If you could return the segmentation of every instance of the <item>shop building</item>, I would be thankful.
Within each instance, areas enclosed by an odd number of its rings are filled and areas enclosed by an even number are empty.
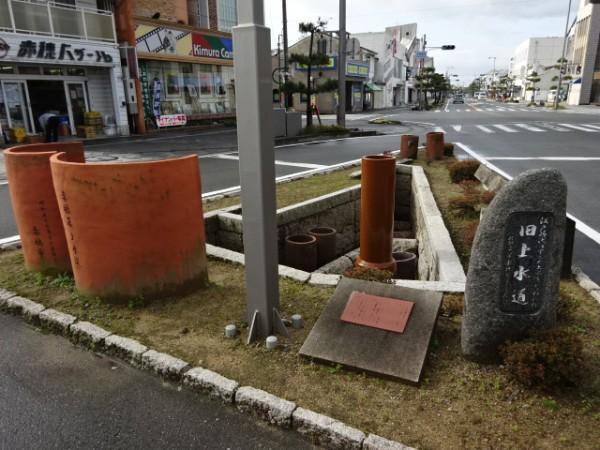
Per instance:
[[[381,89],[373,82],[377,53],[361,46],[357,39],[348,39],[348,53],[345,70],[346,82],[346,112],[357,112],[372,109],[380,102],[377,97],[381,93]],[[328,79],[338,80],[338,53],[339,39],[331,33],[327,32],[315,36],[313,44],[313,53],[321,52],[328,56],[328,63],[324,65],[313,67],[311,73],[313,87],[317,87]],[[338,98],[337,91],[314,94],[312,102],[317,107],[320,114],[331,114],[337,111]],[[307,68],[297,63],[289,64],[289,77],[295,82],[300,82],[306,84]],[[310,38],[306,37],[289,47],[289,54],[309,54]],[[296,111],[305,111],[307,99],[305,94],[294,93],[291,97],[291,103],[287,106]],[[274,71],[283,73],[283,56],[281,51],[273,53],[272,62]],[[275,76],[273,90],[273,103],[281,103],[282,97],[279,93],[279,84]]]
[[[98,112],[102,116],[105,130],[123,135],[129,134],[126,99],[124,90],[120,55],[117,43],[113,12],[97,9],[95,1],[86,0],[61,3],[48,2],[38,3],[20,0],[0,0],[0,124],[5,133],[9,130],[22,129],[29,135],[34,135],[42,132],[38,117],[49,110],[60,116],[69,134],[77,134],[77,127],[84,125],[85,112]]]

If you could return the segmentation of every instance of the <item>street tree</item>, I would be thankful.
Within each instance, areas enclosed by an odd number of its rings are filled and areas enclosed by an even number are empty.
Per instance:
[[[528,76],[526,79],[529,83],[529,84],[526,90],[532,91],[531,103],[535,103],[535,99],[536,85],[541,79],[539,75],[536,71],[532,71]]]
[[[507,74],[508,75],[504,75],[499,79],[498,84],[498,91],[500,94],[504,99],[508,98],[512,95],[513,83],[513,79]]]
[[[320,35],[325,31],[326,22],[318,18],[316,23],[308,22],[303,22],[299,24],[299,31],[303,34],[308,34],[310,38],[309,43],[308,54],[291,53],[289,60],[291,63],[295,63],[299,66],[306,69],[306,83],[296,82],[289,80],[282,86],[282,91],[287,94],[296,93],[305,94],[307,99],[306,106],[307,127],[312,126],[312,108],[311,97],[313,93],[329,92],[337,89],[337,80],[327,79],[322,83],[317,84],[316,79],[313,86],[313,69],[327,64],[329,58],[326,54],[314,49],[314,43],[315,37]]]
[[[421,74],[416,76],[417,86],[424,95],[425,109],[429,109],[428,96],[430,93],[434,104],[438,104],[443,98],[450,88],[450,84],[447,78],[443,75],[435,72],[435,68],[431,67],[425,67]]]

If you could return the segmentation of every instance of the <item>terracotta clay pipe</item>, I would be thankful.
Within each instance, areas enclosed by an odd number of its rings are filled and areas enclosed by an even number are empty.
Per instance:
[[[404,159],[408,158],[411,159],[417,159],[419,136],[415,135],[401,135],[400,157]]]
[[[426,136],[426,153],[427,161],[439,160],[443,159],[444,153],[444,132],[429,132]]]
[[[70,142],[68,143],[45,143],[24,145],[9,148],[4,151],[5,164],[13,210],[22,245],[25,264],[29,270],[53,273],[71,272],[71,265],[64,230],[52,180],[50,161],[50,157],[58,152],[65,152],[66,161],[84,162],[83,146],[81,142]]]
[[[371,155],[362,157],[360,232],[360,254],[356,262],[356,266],[390,271],[395,272],[395,262],[392,256],[392,248],[394,217],[395,193],[395,157],[388,155]]]

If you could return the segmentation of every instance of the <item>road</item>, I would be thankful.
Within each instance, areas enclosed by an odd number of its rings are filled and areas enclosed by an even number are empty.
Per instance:
[[[40,333],[24,324],[20,319],[0,314],[0,449],[51,448],[69,449],[74,448],[112,449],[193,448],[221,449],[274,448],[314,448],[294,433],[268,426],[206,397],[170,385],[149,374],[135,369],[121,362],[104,357],[73,346],[64,338]]]
[[[399,134],[406,133],[418,134],[423,141],[426,132],[433,130],[445,131],[447,141],[459,143],[471,154],[488,160],[502,170],[513,176],[527,169],[539,167],[556,167],[564,174],[569,186],[568,209],[571,214],[580,220],[581,228],[587,231],[588,236],[578,233],[576,241],[576,261],[595,281],[600,281],[600,268],[595,262],[600,256],[600,205],[596,191],[600,186],[597,175],[600,165],[600,111],[581,114],[565,111],[554,111],[543,108],[529,108],[523,105],[467,100],[467,104],[447,104],[429,111],[419,112],[404,109],[348,115],[347,126],[379,130],[387,135],[361,138],[331,140],[326,142],[297,144],[276,147],[275,152],[277,177],[349,161],[370,153],[399,148]],[[87,147],[86,152],[100,158],[120,156],[164,157],[193,153],[200,155],[203,190],[206,193],[237,186],[239,182],[235,131],[228,130],[206,133],[189,133],[179,137],[166,136],[144,140],[99,144]],[[3,213],[0,222],[0,238],[17,233],[9,212],[9,204],[6,186],[0,186],[0,209]],[[385,117],[402,122],[395,125],[374,125],[367,122],[374,117]],[[333,117],[324,116],[324,123],[334,123]]]

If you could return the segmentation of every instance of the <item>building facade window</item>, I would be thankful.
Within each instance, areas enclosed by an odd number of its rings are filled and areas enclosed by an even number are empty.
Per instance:
[[[238,21],[237,14],[237,0],[218,0],[217,4],[218,24],[218,30],[225,32],[231,32],[233,27],[237,25]]]
[[[190,25],[199,28],[208,29],[210,25],[209,14],[208,0],[188,0],[188,7],[189,21]]]

